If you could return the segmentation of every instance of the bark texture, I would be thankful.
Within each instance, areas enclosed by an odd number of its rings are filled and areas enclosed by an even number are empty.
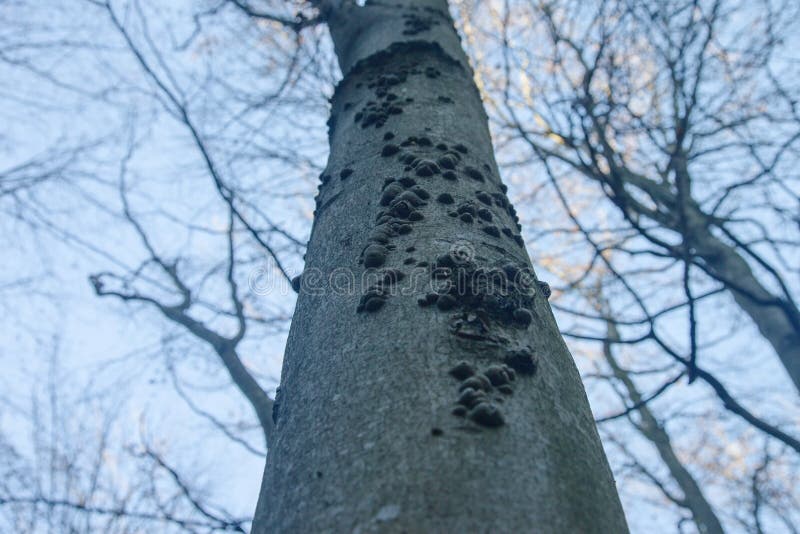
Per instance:
[[[627,532],[626,522],[578,373],[557,328],[546,298],[549,292],[534,279],[516,218],[498,174],[484,109],[444,0],[344,3],[329,12],[328,22],[344,77],[332,98],[329,162],[322,178],[315,220],[286,351],[274,433],[252,532]]]

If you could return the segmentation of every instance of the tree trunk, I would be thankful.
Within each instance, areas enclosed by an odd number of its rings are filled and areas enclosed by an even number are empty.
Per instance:
[[[640,433],[654,445],[670,474],[683,493],[683,498],[674,502],[679,505],[689,510],[700,533],[707,534],[725,534],[716,514],[694,478],[679,459],[672,447],[670,437],[654,416],[626,371],[619,366],[612,352],[611,344],[620,339],[614,322],[608,321],[608,338],[603,345],[604,355],[615,377],[622,382],[633,406],[639,406],[636,410],[640,417],[640,422],[633,424]]]
[[[706,227],[702,226],[694,233],[693,238],[697,256],[702,258],[709,273],[725,283],[737,304],[754,322],[762,335],[772,346],[780,359],[796,389],[800,390],[800,315],[792,303],[778,298],[765,288],[739,253],[712,234]]]
[[[532,273],[513,210],[499,177],[482,102],[444,0],[395,0],[391,3],[338,4],[327,19],[344,77],[332,98],[329,162],[322,178],[315,220],[286,351],[273,438],[252,532],[627,532],[626,523],[577,370],[555,324],[544,289],[525,273]]]

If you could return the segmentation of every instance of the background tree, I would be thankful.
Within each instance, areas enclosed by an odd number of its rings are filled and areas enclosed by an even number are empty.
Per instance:
[[[576,218],[595,252],[589,268],[611,249],[621,252],[615,257],[636,267],[614,269],[646,301],[661,304],[659,295],[645,297],[636,282],[653,278],[651,272],[677,278],[683,287],[689,334],[687,351],[692,365],[696,364],[702,320],[697,311],[705,299],[732,298],[771,346],[797,388],[800,383],[800,324],[796,302],[797,242],[798,186],[794,169],[800,136],[791,61],[781,54],[793,41],[788,31],[797,20],[797,5],[766,1],[755,5],[726,2],[656,2],[542,3],[531,8],[539,23],[533,31],[542,36],[548,68],[532,70],[526,52],[509,46],[504,54],[505,69],[523,69],[522,84],[510,76],[503,80],[503,125],[539,159],[544,159],[556,188],[566,175],[576,173],[590,180],[615,209],[609,224],[598,227],[585,211]],[[541,98],[532,99],[532,86]],[[572,201],[564,196],[567,211]]]
[[[160,529],[202,532],[221,531],[242,532],[250,517],[234,518],[209,501],[207,488],[201,488],[197,473],[191,473],[192,488],[166,457],[174,455],[168,444],[149,434],[147,421],[142,416],[132,430],[124,424],[133,418],[123,399],[112,393],[100,393],[94,388],[70,388],[70,376],[60,367],[58,359],[59,341],[53,340],[49,348],[47,374],[32,392],[29,404],[17,401],[16,408],[25,413],[26,428],[22,429],[30,440],[33,456],[18,452],[12,443],[0,435],[3,483],[0,487],[0,526],[7,532],[139,532],[143,530]],[[7,405],[13,400],[3,397],[2,404]]]

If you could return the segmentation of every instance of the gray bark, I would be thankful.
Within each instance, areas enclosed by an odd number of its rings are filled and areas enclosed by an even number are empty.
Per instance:
[[[689,510],[700,534],[724,534],[721,523],[697,482],[675,453],[669,436],[652,413],[627,372],[620,367],[612,352],[611,342],[620,339],[614,323],[608,322],[608,339],[603,346],[605,358],[612,370],[614,376],[622,383],[633,406],[637,406],[636,411],[641,419],[637,422],[632,422],[639,432],[654,445],[671,476],[683,493],[683,497],[679,499],[669,496],[680,506]]]
[[[519,276],[532,266],[498,173],[482,102],[444,0],[395,1],[391,3],[368,2],[364,8],[345,3],[330,11],[328,22],[344,77],[332,98],[329,161],[323,177],[299,295],[286,349],[277,416],[252,532],[627,532],[626,522],[578,373],[559,333],[543,289]],[[340,282],[355,274],[355,291],[333,290],[327,282],[334,272]],[[490,269],[510,276],[494,283],[473,282]],[[363,272],[373,276],[372,282],[361,282]]]

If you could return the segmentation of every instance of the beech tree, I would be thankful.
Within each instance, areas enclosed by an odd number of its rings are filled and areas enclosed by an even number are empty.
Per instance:
[[[482,102],[444,0],[385,2],[319,2],[317,6],[329,29],[343,76],[334,93],[329,124],[330,156],[323,174],[303,275],[295,282],[299,295],[287,345],[263,484],[253,532],[345,531],[424,531],[525,530],[535,523],[542,532],[625,532],[625,521],[579,377],[547,304],[548,289],[535,281],[516,217],[499,176]]]

